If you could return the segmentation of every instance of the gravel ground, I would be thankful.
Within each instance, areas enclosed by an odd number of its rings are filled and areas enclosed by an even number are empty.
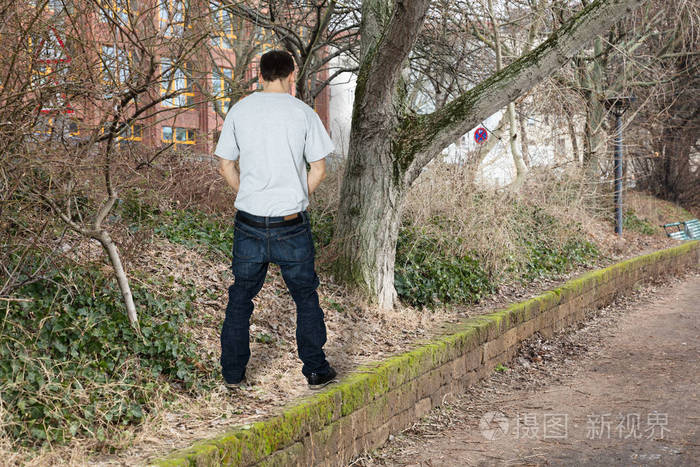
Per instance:
[[[517,356],[488,379],[452,398],[401,434],[392,437],[383,448],[355,459],[350,465],[361,466],[563,465],[697,465],[700,449],[698,386],[700,379],[700,274],[689,274],[684,278],[646,286],[602,309],[591,311],[586,322],[577,324],[546,339],[537,334],[525,342]]]

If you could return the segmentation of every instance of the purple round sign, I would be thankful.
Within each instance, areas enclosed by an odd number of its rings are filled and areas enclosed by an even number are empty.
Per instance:
[[[481,127],[477,129],[476,130],[474,134],[474,139],[477,144],[481,144],[487,141],[488,137],[488,134],[486,129],[482,127]]]

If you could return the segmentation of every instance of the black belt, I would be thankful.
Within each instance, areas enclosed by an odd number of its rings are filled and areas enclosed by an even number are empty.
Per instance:
[[[289,216],[294,216],[296,217],[280,221],[270,222],[261,222],[248,218],[239,211],[236,216],[237,220],[243,223],[257,228],[278,227],[290,226],[302,223],[304,220],[300,212]]]

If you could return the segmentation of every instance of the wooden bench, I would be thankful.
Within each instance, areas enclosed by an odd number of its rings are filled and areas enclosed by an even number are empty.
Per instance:
[[[678,240],[700,239],[700,221],[696,219],[686,221],[673,223],[662,225],[668,237]]]

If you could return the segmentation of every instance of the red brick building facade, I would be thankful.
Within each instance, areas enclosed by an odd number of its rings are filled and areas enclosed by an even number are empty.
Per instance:
[[[148,146],[174,145],[178,149],[190,148],[197,154],[211,154],[224,120],[217,107],[224,113],[232,103],[226,88],[234,80],[247,82],[256,78],[260,55],[274,47],[270,34],[232,17],[216,3],[200,0],[106,0],[87,2],[88,6],[98,7],[93,13],[85,12],[67,28],[61,21],[54,20],[43,35],[34,39],[35,72],[61,80],[56,67],[76,67],[76,54],[92,54],[94,63],[101,64],[102,82],[116,86],[128,82],[130,74],[138,72],[134,67],[134,44],[121,29],[133,28],[132,34],[152,30],[156,37],[162,37],[177,45],[177,39],[192,33],[188,17],[204,18],[216,27],[206,32],[207,38],[199,41],[183,67],[182,61],[175,64],[163,46],[155,55],[160,79],[154,82],[149,90],[139,97],[141,106],[150,99],[159,102],[122,132],[119,141],[139,142]],[[63,114],[75,122],[76,132],[97,124],[105,113],[104,105],[82,99],[66,102],[59,96],[41,109],[49,125],[54,115]],[[242,77],[233,76],[237,55],[241,49],[237,41],[243,41],[254,49],[255,56]],[[329,120],[329,90],[325,89],[312,104],[328,129]],[[63,0],[49,0],[45,13],[60,19],[70,4]],[[148,27],[137,29],[135,23],[148,22]],[[79,33],[79,40],[72,40],[71,31]],[[111,94],[104,92],[104,102],[109,103]],[[162,99],[169,92],[177,93],[173,97]],[[76,12],[80,0],[71,3]],[[249,90],[254,91],[258,86],[253,83]],[[44,5],[43,1],[37,0],[36,5]],[[318,79],[327,79],[324,72]]]

